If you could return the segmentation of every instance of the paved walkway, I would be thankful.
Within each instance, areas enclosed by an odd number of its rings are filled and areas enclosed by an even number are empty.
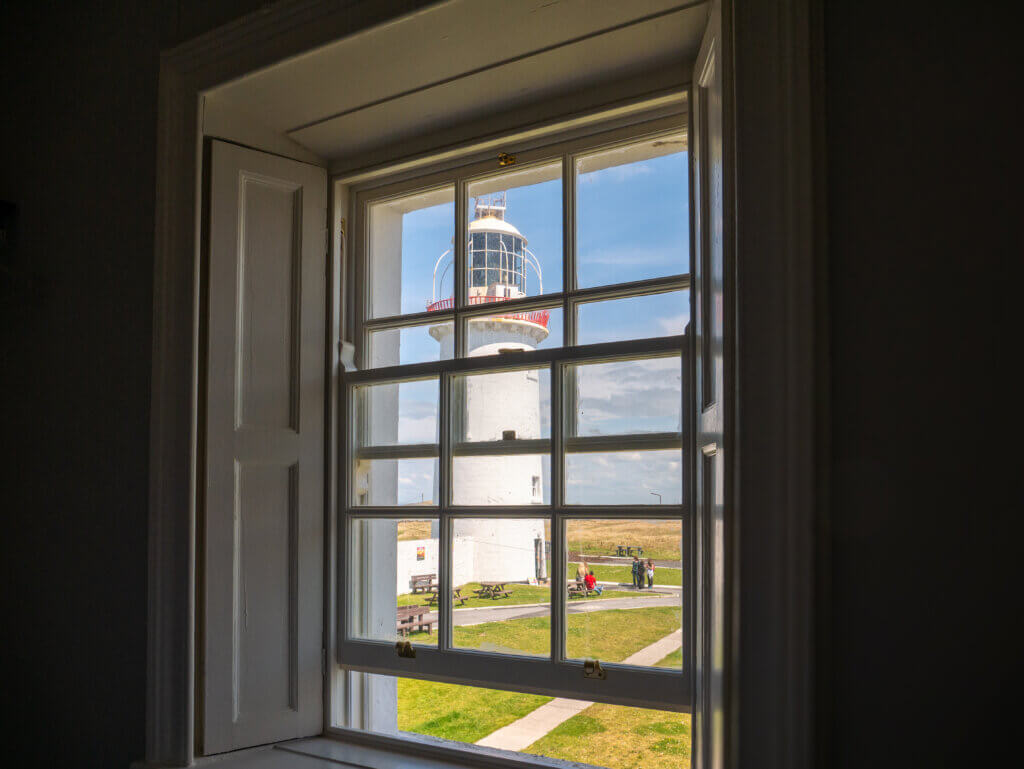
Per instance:
[[[567,602],[566,608],[568,614],[617,609],[631,609],[666,606],[680,606],[681,600],[678,590],[666,593],[642,594],[637,597],[598,599],[574,599]],[[469,609],[454,609],[453,614],[454,626],[465,626],[512,619],[550,616],[550,604],[535,604],[488,607],[476,607]]]
[[[483,746],[515,751],[523,750],[547,734],[553,729],[565,721],[581,712],[594,703],[564,698],[556,698],[516,721],[491,733],[476,743]],[[680,629],[626,658],[622,663],[650,666],[682,646],[682,637]]]

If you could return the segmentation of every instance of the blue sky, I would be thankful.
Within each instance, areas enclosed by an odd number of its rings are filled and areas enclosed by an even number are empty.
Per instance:
[[[689,272],[688,157],[684,152],[581,174],[577,183],[577,226],[578,280],[581,288]],[[596,367],[580,380],[580,405],[587,410],[580,427],[582,434],[608,434],[679,429],[679,360],[657,360],[635,364]],[[578,455],[569,460],[567,483],[568,501],[590,503],[646,503],[654,500],[651,492],[661,493],[665,502],[680,502],[679,452],[631,452],[618,455]],[[689,318],[689,293],[684,291],[581,306],[578,340],[580,344],[681,333]],[[523,233],[543,270],[545,294],[561,290],[562,252],[561,181],[557,180],[508,190],[506,219]],[[403,217],[402,313],[422,312],[431,298],[433,263],[452,243],[455,207],[451,203],[410,212]],[[433,441],[436,433],[436,383],[403,386],[399,405],[401,442]],[[399,504],[433,498],[436,479],[432,459],[400,463]],[[439,345],[423,327],[402,332],[400,359],[401,363],[438,359]],[[542,346],[560,344],[561,311],[555,311],[550,318],[551,336]],[[437,298],[452,296],[452,277],[450,269]],[[538,285],[531,273],[529,293],[536,296]]]

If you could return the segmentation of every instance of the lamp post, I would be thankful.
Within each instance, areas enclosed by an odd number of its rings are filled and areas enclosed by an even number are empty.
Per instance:
[[[658,493],[654,492],[650,492],[650,494],[657,497],[658,499],[658,504],[661,505],[662,503],[662,495]]]

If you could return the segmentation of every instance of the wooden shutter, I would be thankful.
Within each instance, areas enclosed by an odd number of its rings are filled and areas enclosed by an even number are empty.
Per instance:
[[[692,127],[693,131],[694,199],[696,231],[693,273],[695,348],[695,509],[697,557],[697,620],[693,766],[709,769],[725,766],[726,627],[725,606],[726,551],[725,506],[726,470],[730,446],[726,444],[729,413],[726,400],[727,339],[725,325],[726,271],[724,167],[721,14],[719,2],[714,3],[694,72]]]
[[[325,318],[326,308],[326,176],[325,169],[216,141],[211,151],[205,424],[204,502],[199,534],[201,577],[199,585],[200,658],[199,665],[200,744],[205,755],[322,732]]]

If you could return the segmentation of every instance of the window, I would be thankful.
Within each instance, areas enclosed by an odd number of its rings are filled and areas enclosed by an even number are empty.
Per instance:
[[[689,713],[694,608],[686,421],[690,365],[688,344],[690,239],[687,138],[678,116],[519,153],[514,166],[501,168],[489,161],[355,189],[351,329],[358,369],[345,375],[342,412],[347,418],[339,542],[338,676],[332,697],[351,703],[352,691],[364,691],[359,718],[336,706],[335,724],[392,731],[408,723],[410,679],[590,702]]]

